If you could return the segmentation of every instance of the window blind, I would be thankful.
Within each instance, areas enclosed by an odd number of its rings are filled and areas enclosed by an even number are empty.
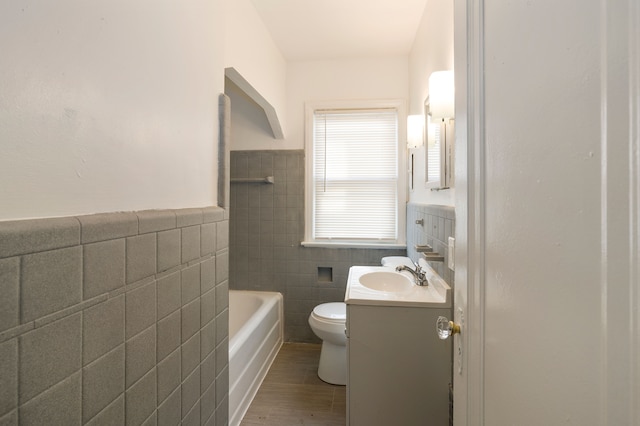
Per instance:
[[[369,110],[318,110],[314,112],[313,145],[314,152],[313,173],[314,208],[313,221],[313,239],[319,240],[368,241],[396,241],[398,236],[398,116],[396,109],[373,109]]]
[[[439,182],[441,178],[441,125],[439,121],[432,123],[428,123],[428,136],[427,159],[427,182]]]

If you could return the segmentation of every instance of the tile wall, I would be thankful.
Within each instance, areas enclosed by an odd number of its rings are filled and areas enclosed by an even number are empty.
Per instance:
[[[447,283],[453,288],[455,275],[453,270],[448,268],[448,237],[455,237],[455,211],[454,207],[448,206],[417,204],[410,203],[407,207],[407,253],[415,262],[420,256],[415,249],[415,245],[421,245],[428,244],[437,252],[444,255],[445,259],[444,262],[430,262],[430,264]],[[415,223],[422,220],[421,224]]]
[[[315,306],[321,303],[343,300],[349,268],[353,265],[379,265],[381,257],[395,255],[407,255],[405,250],[310,248],[300,246],[304,233],[304,150],[231,151],[231,178],[258,178],[268,176],[274,176],[274,184],[248,183],[231,183],[230,236],[230,289],[277,291],[284,295],[285,322],[285,340],[299,342],[319,342],[308,325],[308,316]]]
[[[176,425],[226,425],[228,416],[228,219],[224,209],[211,207],[200,209],[160,210],[32,220],[0,222],[0,425],[103,425]]]

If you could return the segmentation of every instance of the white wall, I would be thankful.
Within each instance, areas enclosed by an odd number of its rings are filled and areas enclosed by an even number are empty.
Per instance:
[[[226,0],[225,35],[225,67],[235,68],[274,108],[285,136],[287,132],[286,96],[286,62],[280,51],[273,41],[270,34],[250,0]]]
[[[407,99],[408,77],[408,65],[406,55],[395,57],[369,58],[342,60],[315,61],[290,63],[288,67],[288,112],[291,122],[287,144],[295,149],[302,149],[304,145],[304,108],[305,102],[312,101],[336,100],[375,99]]]
[[[242,102],[242,108],[248,109],[241,113],[244,117],[237,117],[232,104],[232,120],[235,120],[232,135],[232,150],[284,149],[304,149],[304,106],[306,101],[372,99],[408,99],[408,64],[406,56],[392,57],[318,61],[289,62],[287,68],[287,109],[288,125],[284,140],[275,140],[265,133],[260,133],[263,125],[257,124],[240,129],[239,118],[244,123],[247,117],[255,116],[255,111],[251,112],[252,106],[247,102]]]
[[[423,114],[424,101],[428,94],[428,76],[435,71],[454,69],[453,28],[453,2],[449,0],[428,0],[424,12],[419,29],[416,35],[409,59],[409,114]],[[414,180],[415,184],[410,196],[411,202],[447,205],[454,205],[454,189],[437,192],[431,191],[425,187],[425,147],[411,150],[414,155]]]
[[[111,211],[205,206],[215,204],[218,127],[217,116],[218,95],[223,91],[223,29],[224,5],[222,0],[198,0],[146,2],[97,0],[92,2],[36,0],[32,2],[0,2],[0,166],[0,220],[82,214]]]

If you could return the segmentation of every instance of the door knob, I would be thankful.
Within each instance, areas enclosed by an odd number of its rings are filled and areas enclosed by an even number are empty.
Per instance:
[[[443,316],[439,316],[436,322],[436,328],[438,335],[441,340],[445,340],[452,335],[460,333],[460,325],[448,320],[449,319]]]

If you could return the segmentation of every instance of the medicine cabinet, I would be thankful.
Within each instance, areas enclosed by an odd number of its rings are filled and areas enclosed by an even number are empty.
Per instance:
[[[435,118],[431,115],[429,97],[427,97],[424,104],[425,128],[425,134],[426,146],[425,153],[426,157],[425,162],[425,180],[426,187],[434,191],[446,190],[454,186],[454,143],[455,139],[454,134],[455,128],[454,124],[455,120],[451,118]]]

